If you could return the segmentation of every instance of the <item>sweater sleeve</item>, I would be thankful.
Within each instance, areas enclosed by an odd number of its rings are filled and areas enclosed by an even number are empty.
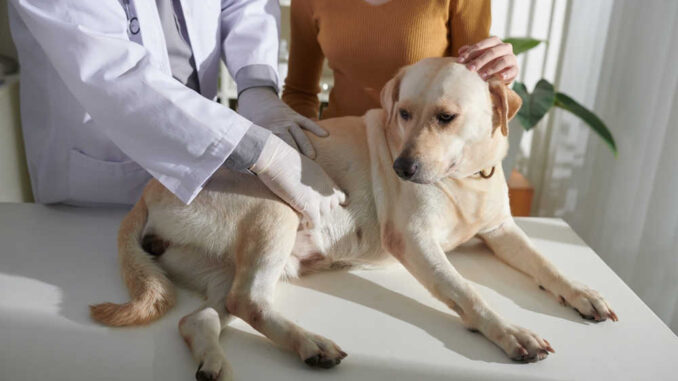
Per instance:
[[[462,46],[475,43],[489,37],[489,33],[491,25],[491,0],[450,0],[450,14],[449,19],[450,43],[450,51],[447,53],[451,56],[457,56],[458,49]]]
[[[290,107],[300,114],[312,119],[318,119],[319,103],[318,94],[320,90],[319,84],[322,71],[324,56],[317,40],[318,31],[311,7],[312,0],[292,0],[291,5],[291,34],[289,68],[283,91],[282,98]]]

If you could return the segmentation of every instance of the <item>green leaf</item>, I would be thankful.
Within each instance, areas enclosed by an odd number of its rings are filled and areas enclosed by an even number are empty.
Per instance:
[[[506,43],[511,43],[513,47],[513,51],[515,55],[522,53],[531,49],[537,46],[544,41],[532,38],[507,38],[503,40]]]
[[[526,131],[528,131],[534,127],[554,105],[555,101],[555,91],[553,85],[542,78],[536,85],[534,90],[531,95],[527,91],[524,84],[519,82],[515,82],[513,88],[523,100],[523,104],[516,117]]]
[[[525,85],[521,82],[515,81],[512,88],[522,99],[522,104],[521,108],[516,115],[517,120],[522,126],[524,130],[528,130],[532,127],[526,124],[530,123],[520,117],[519,116],[523,106],[529,103],[529,94],[527,90]]]
[[[618,153],[615,141],[611,133],[603,121],[596,115],[592,112],[564,93],[557,92],[555,105],[572,113],[589,125],[598,136],[600,136],[609,147],[616,157]]]

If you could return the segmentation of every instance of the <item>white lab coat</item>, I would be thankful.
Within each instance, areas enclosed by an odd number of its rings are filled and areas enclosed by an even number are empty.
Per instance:
[[[144,185],[152,175],[184,202],[189,203],[199,192],[206,181],[222,164],[252,124],[228,108],[213,101],[216,95],[219,60],[223,58],[232,76],[247,65],[269,65],[276,73],[280,6],[276,0],[180,0],[197,69],[201,95],[172,78],[161,24],[154,0],[9,0],[10,24],[21,62],[21,113],[27,157],[36,200],[43,203],[62,202],[78,204],[130,204],[136,201]],[[137,16],[140,34],[129,33],[129,20]]]

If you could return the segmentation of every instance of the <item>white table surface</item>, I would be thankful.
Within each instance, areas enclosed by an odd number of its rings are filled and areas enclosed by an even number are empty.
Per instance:
[[[605,295],[621,319],[618,323],[606,322],[597,324],[582,320],[576,312],[564,307],[538,289],[527,277],[496,260],[481,243],[470,244],[450,254],[451,261],[501,315],[544,336],[557,351],[539,363],[521,364],[510,361],[500,349],[481,336],[465,330],[454,313],[427,293],[400,265],[378,270],[318,274],[278,287],[276,304],[285,315],[305,328],[331,338],[350,354],[339,366],[331,370],[308,369],[294,354],[276,347],[240,320],[233,320],[220,339],[238,380],[510,380],[661,380],[678,379],[678,339],[562,220],[526,218],[518,221],[539,248],[566,274],[587,284]],[[118,271],[115,236],[125,210],[52,207],[29,204],[0,204],[0,380],[191,380],[197,367],[177,332],[178,319],[198,306],[201,298],[187,291],[180,291],[177,306],[162,319],[146,327],[120,329],[100,326],[88,317],[88,303],[129,300]]]

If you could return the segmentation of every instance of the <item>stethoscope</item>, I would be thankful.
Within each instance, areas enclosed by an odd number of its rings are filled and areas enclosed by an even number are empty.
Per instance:
[[[130,9],[130,0],[123,0],[123,4],[127,19],[128,23],[128,31],[130,34],[135,36],[139,34],[140,30],[140,25],[139,21],[137,17]]]

